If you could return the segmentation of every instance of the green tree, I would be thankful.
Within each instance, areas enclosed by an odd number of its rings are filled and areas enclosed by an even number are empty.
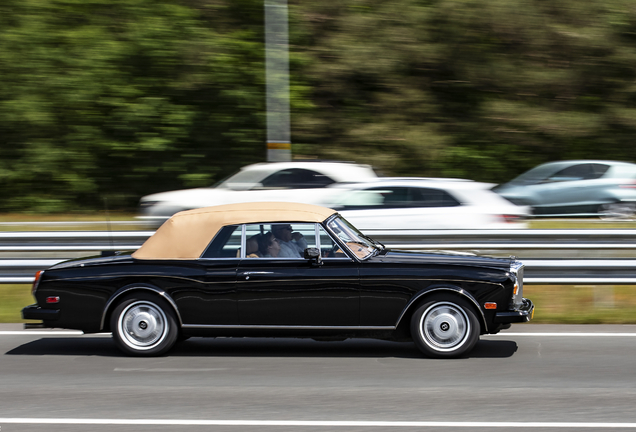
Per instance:
[[[295,114],[294,138],[302,152],[368,161],[392,174],[457,176],[498,182],[506,180],[539,163],[552,160],[580,158],[636,159],[630,140],[634,135],[636,52],[636,11],[631,3],[621,0],[579,2],[571,0],[546,1],[408,0],[381,1],[361,0],[345,2],[295,3],[293,17],[301,31],[296,34],[295,54],[303,60],[295,72],[310,83],[314,108]]]
[[[0,176],[3,185],[0,210],[56,211],[77,208],[99,208],[104,195],[116,206],[133,206],[140,195],[168,188],[208,185],[244,163],[263,159],[263,92],[262,7],[259,2],[245,0],[228,2],[179,2],[164,0],[7,0],[0,5]]]

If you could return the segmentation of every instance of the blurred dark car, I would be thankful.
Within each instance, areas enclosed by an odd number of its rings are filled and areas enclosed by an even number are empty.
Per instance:
[[[610,218],[632,217],[636,211],[636,164],[613,161],[585,160],[552,162],[540,165],[528,171],[509,182],[492,189],[514,204],[531,206],[535,216],[598,216]]]
[[[112,332],[115,343],[124,353],[140,356],[164,355],[177,341],[193,336],[222,337],[288,337],[336,340],[358,337],[414,342],[423,353],[431,357],[457,357],[469,353],[483,334],[493,334],[513,324],[532,320],[534,304],[523,296],[523,263],[513,258],[494,258],[448,252],[413,252],[389,249],[360,232],[333,209],[297,203],[241,203],[192,210],[175,214],[135,252],[65,261],[37,274],[32,293],[38,303],[23,308],[23,318],[42,320],[42,327],[78,329],[87,333]],[[251,240],[256,238],[258,246],[254,251]]]

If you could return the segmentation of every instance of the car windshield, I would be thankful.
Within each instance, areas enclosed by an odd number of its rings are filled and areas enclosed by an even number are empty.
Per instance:
[[[338,216],[328,222],[327,226],[346,246],[354,255],[361,259],[365,259],[378,253],[385,247],[380,243],[363,234],[341,216]]]
[[[225,189],[235,189],[237,185],[245,187],[250,187],[260,182],[272,172],[268,170],[263,170],[252,169],[248,170],[242,170],[228,177],[213,185],[213,187]]]
[[[520,175],[508,183],[512,184],[523,185],[535,184],[539,183],[543,181],[564,167],[560,165],[551,164],[547,164],[538,166]]]

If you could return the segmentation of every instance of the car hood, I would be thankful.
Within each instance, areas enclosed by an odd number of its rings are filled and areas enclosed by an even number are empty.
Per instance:
[[[458,265],[476,267],[492,268],[496,269],[509,270],[512,258],[499,258],[480,256],[468,253],[464,253],[449,251],[420,251],[416,252],[400,250],[390,250],[385,254],[379,255],[368,259],[364,262],[411,264],[453,265]]]

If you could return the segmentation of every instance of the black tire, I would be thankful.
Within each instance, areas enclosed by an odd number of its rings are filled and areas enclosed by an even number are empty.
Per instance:
[[[439,294],[426,299],[425,303],[416,309],[411,319],[411,336],[416,345],[426,356],[436,358],[451,358],[461,356],[471,351],[479,339],[480,331],[480,325],[472,307],[467,301],[457,296]]]
[[[612,221],[632,220],[636,214],[636,206],[632,203],[625,203],[615,202],[601,205],[598,210],[599,218],[603,220]]]
[[[177,339],[179,331],[175,314],[171,307],[166,301],[155,295],[143,293],[134,293],[121,300],[115,308],[111,316],[110,323],[114,341],[118,348],[126,354],[136,356],[158,356],[164,354],[173,347]]]
[[[177,338],[176,342],[179,343],[187,341],[192,336],[186,335],[182,334],[184,333],[179,333],[179,334],[177,337]]]

